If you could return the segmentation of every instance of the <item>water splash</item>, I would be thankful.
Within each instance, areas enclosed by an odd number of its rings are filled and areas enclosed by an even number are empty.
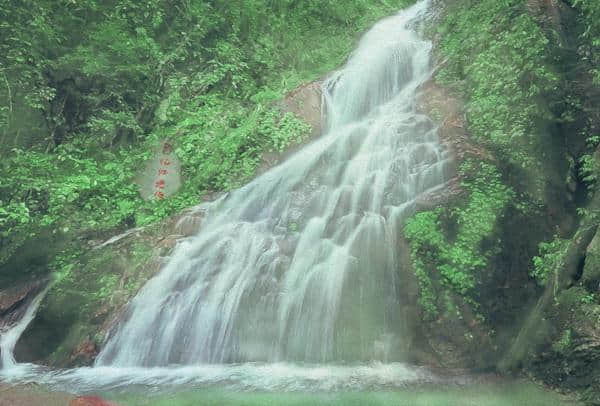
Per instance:
[[[207,215],[200,233],[179,243],[169,263],[131,302],[126,317],[97,358],[97,366],[157,366],[260,361],[342,362],[375,360],[402,361],[410,345],[407,316],[401,305],[406,294],[397,255],[399,226],[420,194],[444,183],[450,176],[448,154],[439,143],[435,127],[427,117],[415,112],[416,89],[429,77],[430,42],[420,39],[412,26],[424,16],[429,1],[423,1],[395,16],[383,20],[365,35],[345,67],[331,76],[322,86],[329,128],[324,136],[246,186],[205,207]]]
[[[0,335],[0,371],[7,371],[15,369],[17,367],[17,363],[14,357],[14,349],[19,339],[34,317],[39,307],[49,288],[47,287],[36,295],[27,308],[27,309],[21,319],[13,326],[5,332]]]
[[[65,370],[52,370],[30,364],[23,364],[19,374],[10,376],[7,382],[34,383],[56,390],[72,392],[80,394],[97,394],[105,391],[128,392],[142,391],[163,392],[171,390],[202,389],[217,388],[221,390],[241,391],[294,392],[320,392],[398,389],[420,385],[438,385],[457,383],[457,378],[449,379],[437,376],[425,368],[419,368],[399,363],[390,363],[386,364],[375,362],[364,365],[303,364],[281,363],[256,363],[203,365],[172,367],[89,367]]]

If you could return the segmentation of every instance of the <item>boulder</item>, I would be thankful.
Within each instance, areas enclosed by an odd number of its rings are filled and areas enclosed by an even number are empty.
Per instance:
[[[138,175],[136,181],[139,187],[140,196],[145,200],[158,199],[164,199],[172,195],[178,191],[182,184],[181,177],[181,164],[175,152],[175,148],[169,140],[163,140],[157,148],[153,157],[147,162],[145,167]]]
[[[8,328],[18,321],[26,310],[28,304],[40,290],[45,281],[41,280],[34,280],[25,282],[19,284],[6,289],[0,289],[0,332]]]
[[[288,112],[292,113],[310,125],[313,129],[309,138],[311,139],[320,135],[322,131],[322,102],[321,81],[315,81],[303,85],[285,95],[284,99],[280,103],[280,107],[283,112]]]

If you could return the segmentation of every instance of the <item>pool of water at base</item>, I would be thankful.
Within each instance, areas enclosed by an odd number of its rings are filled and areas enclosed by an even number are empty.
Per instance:
[[[159,368],[82,368],[67,370],[52,370],[20,363],[21,369],[14,369],[10,375],[0,373],[0,383],[19,386],[25,395],[34,385],[37,399],[42,399],[45,393],[49,399],[55,394],[96,395],[122,406],[297,406],[305,405],[330,406],[567,406],[581,406],[575,400],[530,382],[511,379],[492,374],[472,374],[459,371],[441,371],[399,363],[376,363],[360,365],[247,364],[207,365]],[[43,400],[30,405],[46,405]]]
[[[513,383],[486,384],[462,387],[449,387],[441,388],[425,387],[392,391],[370,392],[335,392],[329,393],[299,392],[241,392],[213,389],[164,393],[153,395],[134,393],[116,395],[105,392],[104,396],[124,406],[195,406],[199,405],[214,406],[230,405],[235,406],[339,406],[538,406],[555,406],[580,405],[573,400],[530,383],[512,382]]]

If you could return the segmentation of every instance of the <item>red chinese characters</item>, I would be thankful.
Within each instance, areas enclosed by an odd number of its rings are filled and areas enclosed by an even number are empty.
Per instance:
[[[173,147],[170,142],[163,143],[161,152],[166,156],[162,156],[159,160],[160,167],[158,169],[157,174],[157,178],[154,183],[154,198],[161,200],[166,197],[165,191],[166,185],[167,187],[166,179],[161,177],[167,176],[169,172],[168,168],[172,163],[171,159],[169,159],[168,155],[173,154]]]

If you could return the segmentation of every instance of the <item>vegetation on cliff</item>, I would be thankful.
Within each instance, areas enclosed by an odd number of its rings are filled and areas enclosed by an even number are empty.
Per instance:
[[[354,0],[341,5],[335,2],[207,1],[63,1],[1,0],[0,7],[0,147],[3,157],[0,167],[0,266],[4,265],[0,279],[9,280],[47,267],[35,265],[34,261],[9,262],[12,257],[25,255],[17,249],[35,238],[37,243],[59,247],[58,240],[67,245],[76,236],[89,238],[122,229],[150,223],[198,202],[207,192],[227,190],[240,185],[255,173],[263,151],[280,150],[306,135],[308,126],[290,114],[282,117],[272,102],[301,82],[314,79],[338,65],[347,56],[359,32],[380,17],[394,11],[412,1],[373,2]],[[184,188],[171,199],[142,201],[133,180],[142,163],[151,156],[159,140],[171,139],[183,164]]]
[[[596,193],[600,122],[596,105],[599,99],[598,60],[600,3],[588,1],[546,2],[533,0],[465,1],[448,2],[433,36],[440,42],[438,59],[442,64],[435,78],[438,84],[450,88],[465,100],[466,119],[472,142],[488,154],[468,157],[461,166],[462,195],[450,205],[419,213],[407,222],[406,233],[412,247],[413,265],[420,283],[420,299],[425,320],[458,323],[467,318],[463,348],[472,345],[473,333],[490,340],[486,351],[494,355],[480,366],[514,369],[522,368],[555,385],[584,390],[586,399],[592,404],[600,401],[599,343],[596,339],[600,299],[594,253],[590,243],[599,222]],[[524,309],[532,308],[531,297],[541,297],[516,338],[505,331],[513,330]],[[472,207],[478,207],[478,213],[468,212]]]
[[[253,176],[265,151],[280,151],[303,138],[311,129],[294,115],[283,115],[273,102],[302,82],[315,79],[341,63],[364,27],[413,0],[373,1],[209,1],[100,1],[0,0],[0,219],[0,283],[7,286],[30,273],[54,271],[56,284],[23,342],[40,352],[19,355],[26,360],[44,359],[60,366],[90,362],[93,355],[85,349],[102,341],[109,313],[116,312],[150,275],[148,264],[161,262],[145,244],[123,245],[117,261],[111,247],[89,253],[88,240],[136,226],[151,224],[200,201],[208,193],[236,188]],[[598,191],[600,171],[600,3],[596,0],[539,1],[535,0],[439,0],[445,6],[433,34],[438,48],[436,82],[463,97],[470,140],[486,154],[468,154],[459,167],[462,194],[450,204],[417,213],[407,221],[405,231],[420,292],[423,319],[435,327],[464,323],[455,338],[472,353],[473,345],[485,347],[487,359],[477,359],[476,367],[524,370],[552,385],[581,390],[590,404],[600,404],[600,233],[600,199]],[[142,201],[133,179],[163,139],[171,140],[183,164],[184,188],[171,199]],[[525,322],[523,312],[534,309]]]
[[[414,2],[410,0],[380,2],[357,0],[342,3],[331,1],[178,1],[154,0],[143,2],[131,0],[70,2],[0,0],[0,153],[0,284],[6,287],[34,274],[53,271],[54,283],[33,324],[23,336],[16,350],[19,360],[39,360],[62,366],[90,363],[107,329],[107,323],[159,265],[163,240],[145,235],[161,232],[147,228],[142,234],[99,249],[89,249],[101,240],[129,228],[150,224],[202,201],[205,195],[238,187],[254,175],[264,152],[280,152],[307,135],[309,126],[292,114],[282,114],[276,101],[303,82],[314,80],[340,65],[354,47],[360,33],[380,18]],[[172,141],[183,167],[184,187],[170,199],[141,200],[134,178],[154,152],[160,139]]]

